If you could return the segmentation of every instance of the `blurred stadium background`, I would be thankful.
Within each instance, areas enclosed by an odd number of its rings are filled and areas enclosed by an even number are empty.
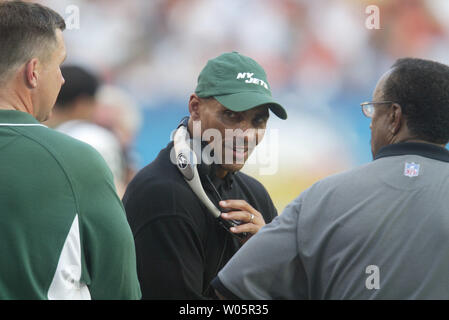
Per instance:
[[[288,110],[289,119],[285,122],[272,116],[268,128],[279,130],[279,146],[278,169],[276,175],[262,175],[256,165],[247,165],[244,170],[259,179],[270,193],[279,212],[302,191],[321,178],[371,161],[369,120],[363,117],[358,103],[371,99],[371,94],[377,80],[397,58],[409,56],[433,59],[449,64],[449,1],[445,0],[313,0],[65,0],[43,0],[39,2],[52,8],[66,18],[71,12],[66,10],[71,4],[79,8],[79,28],[64,31],[68,55],[67,64],[77,64],[96,72],[106,83],[122,88],[133,97],[141,112],[141,125],[133,142],[133,148],[137,157],[137,167],[141,168],[153,160],[160,149],[168,143],[172,131],[187,112],[187,102],[196,85],[197,76],[207,60],[227,51],[237,51],[258,61],[266,70],[273,94]],[[366,29],[365,22],[369,15],[364,11],[369,4],[380,8],[380,29]],[[261,150],[270,150],[273,146],[268,139],[261,144]]]

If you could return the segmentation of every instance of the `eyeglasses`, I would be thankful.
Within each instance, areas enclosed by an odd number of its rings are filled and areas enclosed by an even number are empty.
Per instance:
[[[364,102],[359,105],[361,105],[363,114],[368,118],[372,118],[374,114],[375,109],[374,107],[375,105],[388,104],[392,104],[396,102],[390,101],[381,101],[379,102]]]

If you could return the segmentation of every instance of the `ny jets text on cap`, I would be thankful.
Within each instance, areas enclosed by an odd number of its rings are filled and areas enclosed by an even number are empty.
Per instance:
[[[270,87],[268,83],[266,74],[264,70],[257,62],[250,58],[235,52],[230,53],[225,53],[213,59],[209,60],[201,72],[198,78],[198,83],[195,92],[200,98],[213,97],[224,106],[233,111],[239,112],[248,110],[261,105],[267,104],[272,112],[280,118],[287,119],[287,114],[284,108],[278,103],[273,100]]]

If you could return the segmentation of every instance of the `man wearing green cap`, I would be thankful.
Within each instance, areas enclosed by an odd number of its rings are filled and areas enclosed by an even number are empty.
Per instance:
[[[190,116],[186,125],[193,140],[200,141],[203,149],[212,148],[215,161],[210,165],[200,160],[197,167],[201,185],[209,199],[222,213],[221,218],[226,221],[235,221],[239,223],[228,230],[222,227],[216,217],[212,215],[183,177],[172,157],[175,142],[170,142],[154,161],[140,171],[129,185],[123,200],[136,245],[138,273],[143,299],[204,299],[216,297],[209,283],[246,240],[277,216],[277,212],[265,188],[257,181],[239,171],[256,145],[262,140],[269,116],[269,110],[282,119],[288,118],[284,108],[273,100],[265,72],[257,62],[236,52],[223,54],[210,60],[199,75],[197,88],[188,101]]]

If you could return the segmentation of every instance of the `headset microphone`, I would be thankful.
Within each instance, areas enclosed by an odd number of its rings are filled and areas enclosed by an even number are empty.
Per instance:
[[[198,161],[197,156],[190,146],[190,136],[188,130],[188,123],[189,117],[184,117],[181,121],[174,135],[174,145],[177,167],[192,190],[199,199],[206,207],[224,228],[234,236],[240,239],[246,239],[248,233],[239,233],[241,234],[232,233],[229,229],[232,227],[238,226],[241,222],[234,220],[226,220],[221,217],[221,212],[208,197],[203,188],[199,175],[197,167]]]

